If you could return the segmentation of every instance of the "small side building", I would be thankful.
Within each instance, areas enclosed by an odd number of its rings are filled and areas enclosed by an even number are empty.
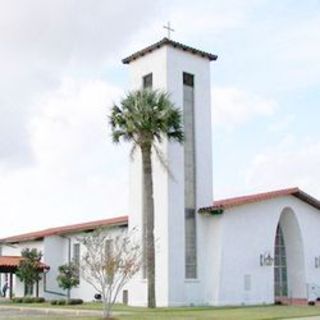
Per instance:
[[[25,295],[25,287],[15,275],[16,270],[22,258],[21,251],[26,248],[39,250],[43,255],[41,263],[39,267],[43,273],[41,281],[33,286],[35,287],[27,295],[34,296],[40,296],[49,299],[58,299],[66,297],[67,293],[60,288],[57,283],[58,267],[71,261],[79,264],[84,251],[79,242],[79,238],[84,235],[97,229],[104,228],[111,228],[112,232],[116,233],[123,229],[127,230],[128,220],[126,216],[70,225],[33,232],[10,237],[0,240],[1,247],[0,264],[0,288],[2,289],[6,282],[10,285],[5,296],[10,297],[15,296],[20,297]],[[80,298],[86,301],[94,300],[94,296],[97,292],[86,282],[82,279],[80,271],[80,283],[78,287],[71,290],[70,298]]]

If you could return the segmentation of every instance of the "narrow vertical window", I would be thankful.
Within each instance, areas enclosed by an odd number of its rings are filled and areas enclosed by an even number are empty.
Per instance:
[[[128,305],[129,299],[128,294],[128,290],[123,290],[122,301],[122,302],[124,305]]]
[[[143,89],[152,89],[153,82],[152,79],[153,81],[152,77],[152,73],[150,73],[146,75],[143,78]]]
[[[275,297],[287,297],[288,295],[287,267],[286,251],[282,228],[279,224],[276,232],[275,247],[275,251],[274,255],[275,259],[274,266],[274,285]]]
[[[113,240],[111,239],[107,239],[105,242],[105,263],[107,275],[107,282],[108,284],[112,283],[114,276],[114,263],[115,263],[113,255]]]
[[[113,244],[113,240],[111,239],[107,239],[105,242],[105,251],[106,259],[110,259],[112,256]]]
[[[251,289],[251,275],[247,274],[245,275],[244,276],[244,290],[246,291],[250,291]]]
[[[24,295],[27,296],[33,296],[33,286],[34,288],[33,284],[26,284],[25,282],[24,287]]]
[[[77,272],[77,276],[80,277],[80,245],[79,243],[75,243],[73,246],[73,262],[75,265]]]
[[[183,107],[184,129],[185,136],[184,149],[184,187],[185,209],[185,277],[188,279],[192,279],[197,278],[197,256],[196,225],[196,183],[195,160],[195,146],[194,101],[194,76],[188,73],[183,73]]]

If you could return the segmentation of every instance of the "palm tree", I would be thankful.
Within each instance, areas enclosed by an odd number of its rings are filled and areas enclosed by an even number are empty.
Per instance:
[[[168,94],[162,91],[143,89],[130,92],[122,99],[119,105],[114,105],[111,112],[110,121],[112,129],[112,138],[115,143],[119,143],[121,139],[133,143],[132,155],[136,148],[140,149],[142,157],[143,185],[143,233],[144,263],[146,267],[148,287],[148,308],[156,308],[155,287],[155,257],[154,234],[154,203],[153,194],[152,163],[151,158],[153,148],[159,156],[159,150],[154,143],[161,143],[164,138],[181,143],[183,142],[184,136],[182,126],[182,118],[181,111],[173,105],[169,98]]]

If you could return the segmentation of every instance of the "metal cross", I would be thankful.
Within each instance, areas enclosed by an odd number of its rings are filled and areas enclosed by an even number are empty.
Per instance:
[[[171,28],[170,22],[168,20],[167,25],[163,26],[163,28],[167,29],[167,34],[169,40],[171,36],[171,32],[174,32],[175,30]]]

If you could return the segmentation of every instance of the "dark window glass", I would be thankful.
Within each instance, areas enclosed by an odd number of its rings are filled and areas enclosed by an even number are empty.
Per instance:
[[[183,84],[187,86],[194,87],[194,76],[192,74],[186,73],[184,71],[183,76]]]
[[[196,229],[196,180],[195,157],[195,140],[194,117],[194,90],[193,86],[194,80],[194,76],[187,73],[183,73],[183,107],[184,129],[185,136],[184,149],[184,181],[185,213],[185,277],[188,279],[192,279],[197,278],[197,252]]]
[[[113,240],[111,239],[107,239],[105,243],[105,247],[106,259],[108,259],[112,257],[113,245]]]
[[[73,246],[73,261],[75,265],[77,270],[77,275],[79,279],[80,276],[80,245],[79,243],[75,243]]]
[[[27,296],[33,296],[33,286],[34,288],[33,284],[24,284],[24,295]]]
[[[148,74],[143,77],[143,89],[147,89],[147,88],[151,89],[153,84],[152,81],[152,73]]]
[[[123,296],[122,301],[124,305],[128,305],[129,298],[128,295],[128,290],[123,290]]]
[[[274,273],[274,289],[276,297],[285,297],[288,295],[287,274],[286,251],[284,239],[282,230],[279,224],[276,233],[275,246],[275,250]]]

